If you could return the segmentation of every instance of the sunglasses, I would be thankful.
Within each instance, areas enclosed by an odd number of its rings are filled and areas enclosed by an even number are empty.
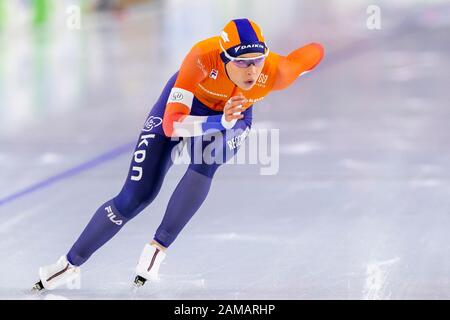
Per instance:
[[[246,68],[253,64],[254,65],[257,67],[261,66],[264,62],[266,57],[264,56],[260,56],[262,57],[259,57],[247,59],[244,60],[243,58],[230,59],[232,63],[236,66],[240,68]]]
[[[225,49],[221,46],[223,52],[227,59],[231,61],[233,64],[240,68],[246,68],[253,64],[253,65],[257,66],[257,67],[262,65],[264,63],[265,59],[269,54],[269,50],[267,47],[267,51],[263,55],[255,57],[243,58],[236,58],[229,55]]]

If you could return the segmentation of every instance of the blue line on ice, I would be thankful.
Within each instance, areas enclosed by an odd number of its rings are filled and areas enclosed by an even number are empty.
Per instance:
[[[0,199],[0,207],[11,202],[29,194],[42,189],[62,180],[64,180],[77,175],[85,171],[95,167],[99,165],[109,161],[127,152],[131,151],[135,144],[135,141],[129,142],[119,146],[104,153],[75,167],[69,169],[46,179],[17,192],[5,197]]]

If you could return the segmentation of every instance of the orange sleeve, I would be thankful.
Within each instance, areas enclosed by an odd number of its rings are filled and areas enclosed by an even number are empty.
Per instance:
[[[177,78],[168,100],[163,119],[163,127],[164,133],[168,136],[172,136],[174,128],[174,122],[182,121],[190,112],[192,101],[197,84],[201,82],[207,75],[205,60],[203,52],[201,48],[194,46],[187,55],[183,61],[178,74]]]
[[[322,59],[324,55],[324,48],[319,44],[315,43],[311,43],[292,52],[287,56],[280,56],[278,65],[277,67],[275,81],[272,90],[281,90],[286,88],[294,82],[298,76],[305,72],[312,70]]]

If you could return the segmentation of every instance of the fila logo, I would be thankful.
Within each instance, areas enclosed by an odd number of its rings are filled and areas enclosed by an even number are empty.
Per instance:
[[[228,39],[228,34],[224,31],[222,31],[221,34],[221,36],[224,42],[230,42],[229,37]]]
[[[154,138],[156,134],[145,134],[140,137],[140,141],[137,148],[139,148],[135,151],[134,156],[134,161],[138,164],[142,163],[145,160],[146,156],[146,149],[148,146],[148,138]],[[136,174],[133,174],[130,179],[134,181],[140,181],[142,177],[143,173],[143,170],[141,166],[133,166],[132,169],[132,173],[136,172]],[[140,148],[143,146],[144,144],[144,149],[139,149]]]
[[[215,80],[217,79],[218,74],[218,70],[214,69],[212,69],[210,73],[209,77]]]
[[[107,206],[109,207],[105,207],[106,212],[108,213],[107,215],[110,221],[119,226],[122,225],[123,221],[121,220],[115,220],[116,216],[117,217],[113,212],[111,206]]]

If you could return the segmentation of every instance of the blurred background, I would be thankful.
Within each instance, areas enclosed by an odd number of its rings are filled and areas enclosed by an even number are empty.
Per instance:
[[[424,0],[379,1],[219,0],[140,0],[0,0],[0,298],[28,298],[24,291],[34,284],[39,266],[50,263],[66,252],[99,205],[119,192],[126,176],[133,148],[148,113],[170,76],[178,69],[185,54],[196,41],[216,35],[230,19],[248,17],[262,26],[270,50],[283,55],[314,40],[325,46],[325,58],[317,68],[284,91],[273,93],[254,107],[253,128],[280,128],[280,173],[261,177],[258,165],[225,166],[218,171],[208,199],[171,248],[162,270],[162,283],[146,287],[139,297],[145,299],[450,299],[450,217],[449,87],[450,79],[450,1]],[[128,289],[142,245],[151,238],[162,217],[169,198],[186,167],[181,165],[171,168],[158,198],[83,267],[82,290],[63,290],[48,298],[131,298]],[[371,4],[380,8],[380,29],[367,28]],[[224,194],[234,193],[235,204],[225,202]]]

